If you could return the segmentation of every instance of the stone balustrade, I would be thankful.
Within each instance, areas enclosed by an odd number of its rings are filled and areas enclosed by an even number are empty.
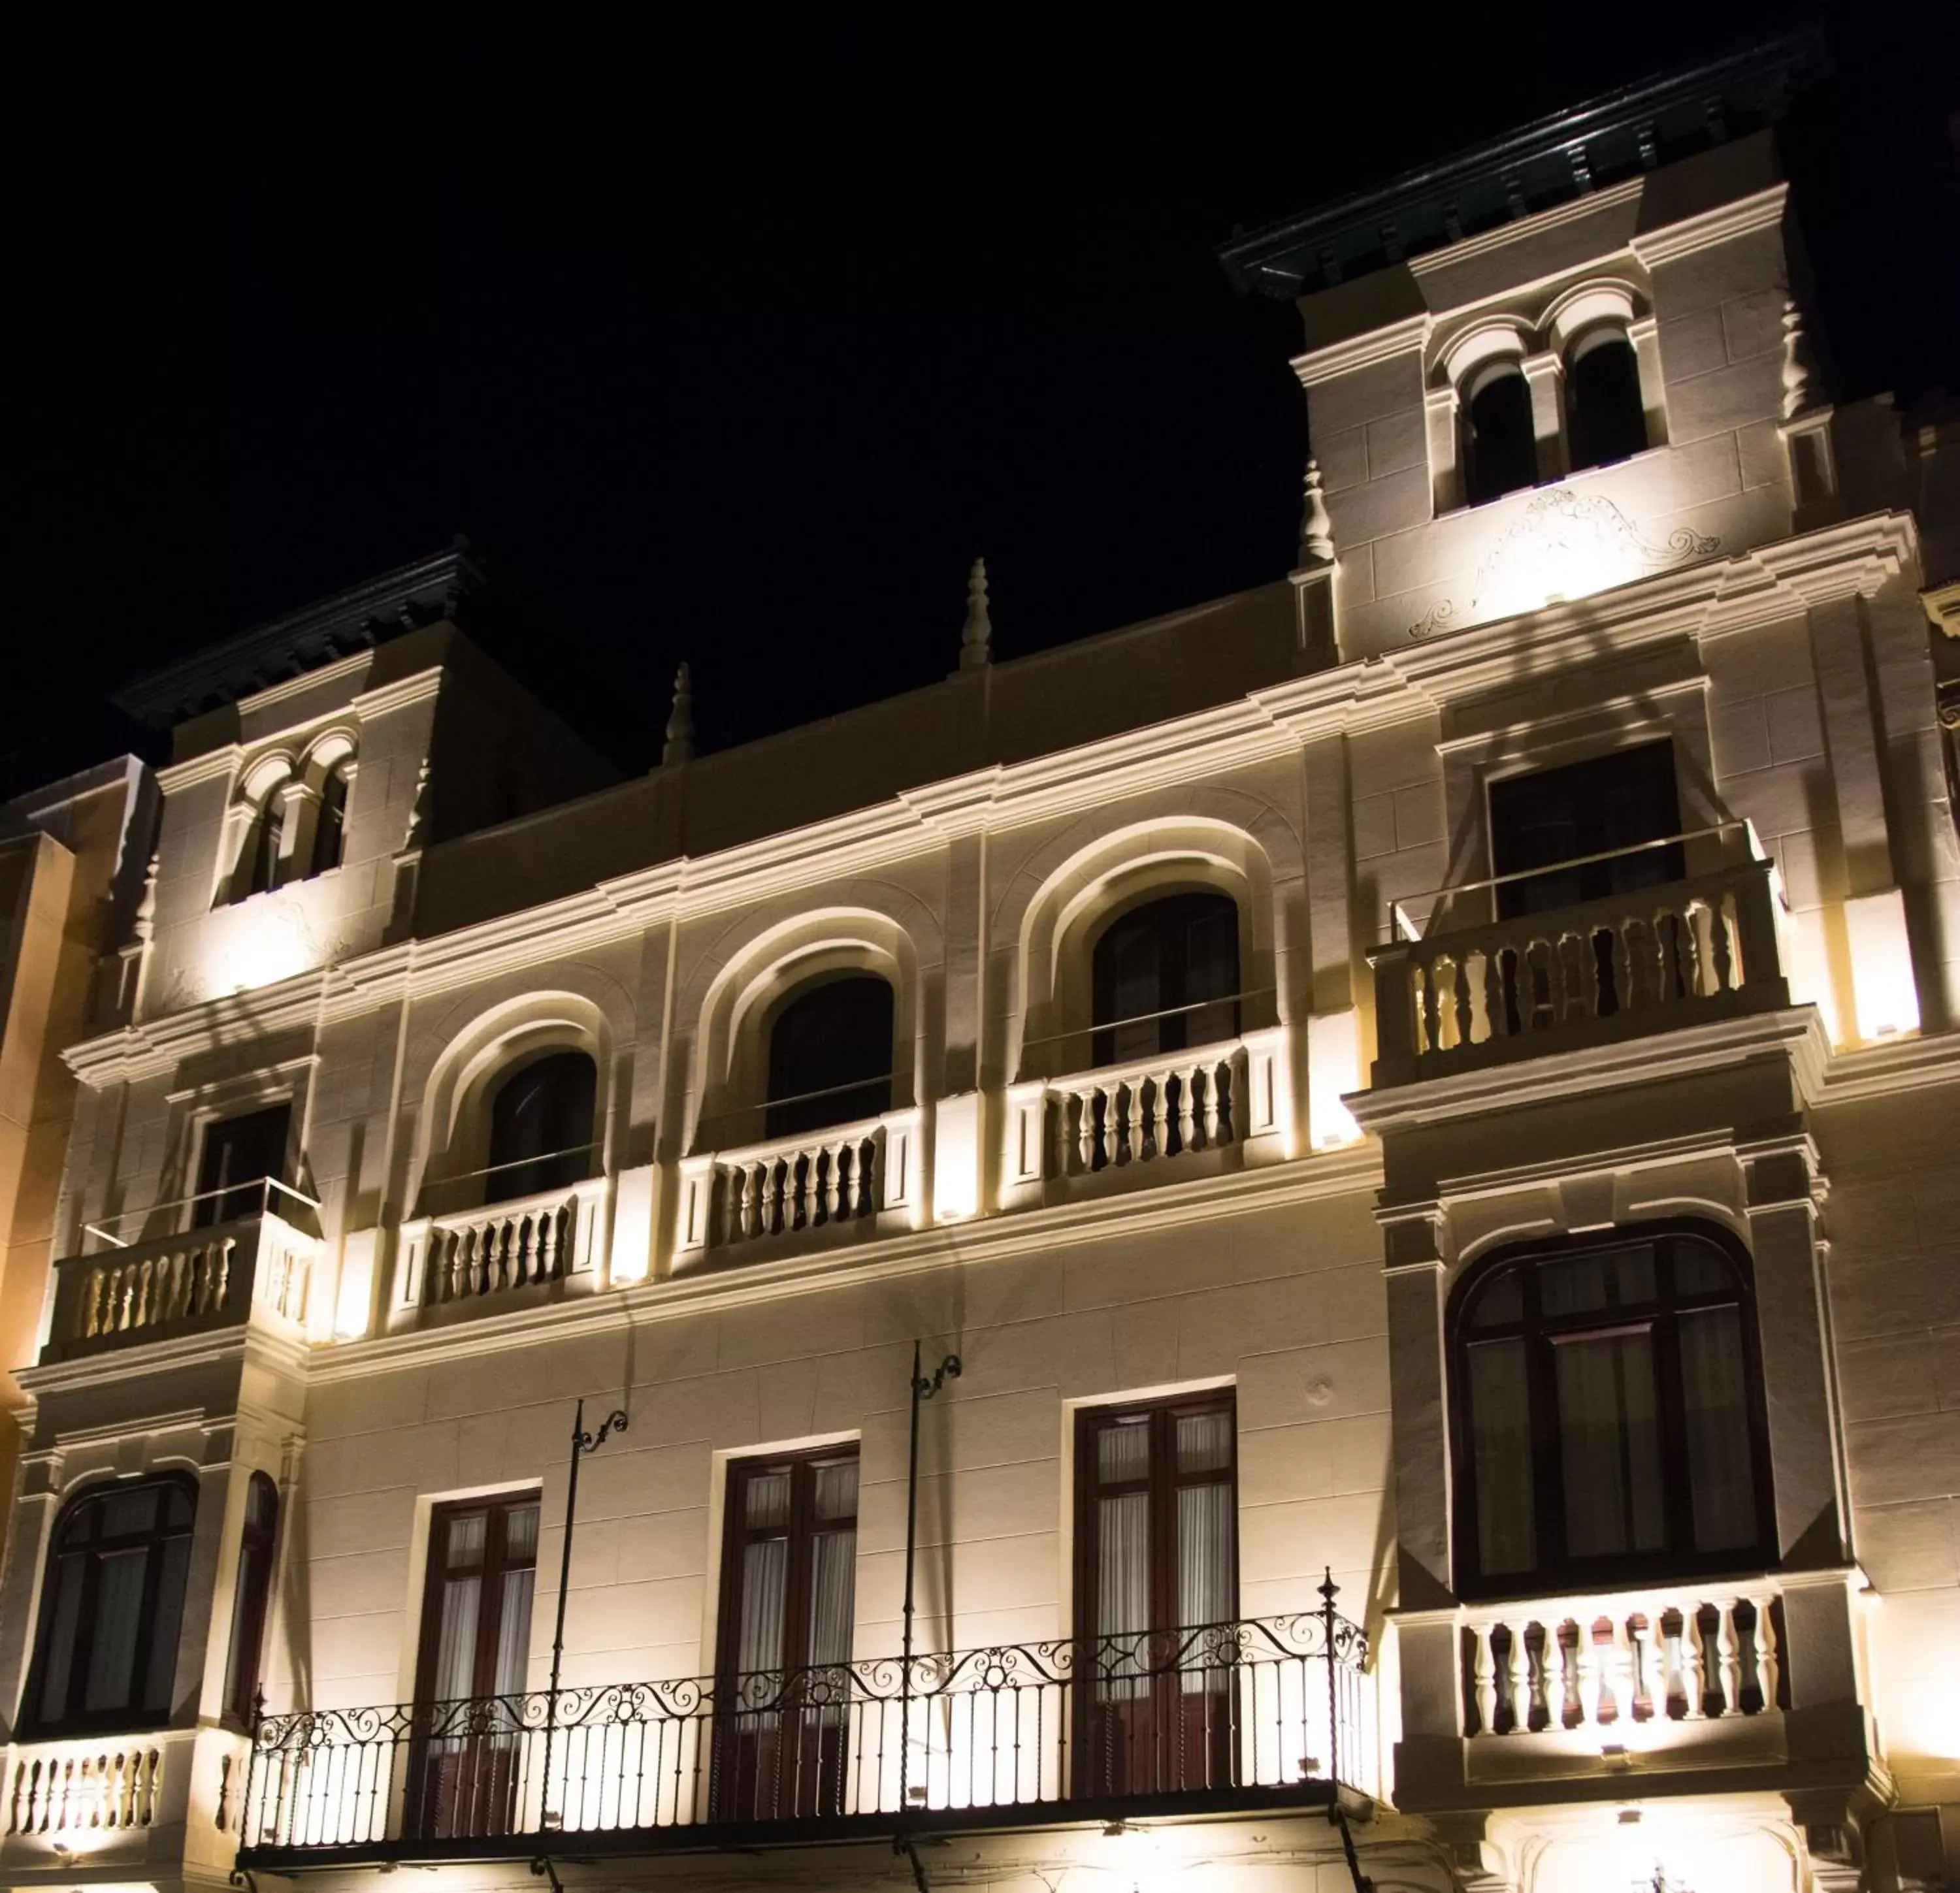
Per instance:
[[[163,1773],[163,1750],[143,1738],[116,1738],[95,1742],[42,1745],[14,1752],[6,1787],[6,1835],[62,1836],[150,1828],[158,1819]]]
[[[317,1238],[270,1211],[57,1262],[49,1336],[40,1357],[45,1363],[218,1327],[242,1325],[256,1309],[287,1325],[303,1324],[313,1269],[320,1246]]]
[[[1768,1580],[1731,1590],[1677,1589],[1468,1609],[1462,1627],[1465,1732],[1472,1737],[1518,1736],[1577,1730],[1605,1735],[1643,1723],[1763,1716],[1780,1711],[1783,1701],[1780,1592]]]
[[[1769,862],[1754,859],[1675,883],[1503,921],[1427,931],[1421,939],[1399,940],[1370,955],[1376,978],[1379,1051],[1373,1071],[1374,1087],[1554,1051],[1593,1040],[1635,1035],[1736,1012],[1775,1010],[1790,1003],[1778,936],[1779,899]]]
[[[1284,1029],[1273,1026],[1229,1040],[1150,1060],[1017,1084],[1009,1089],[1004,1183],[1011,1201],[1032,1185],[1057,1185],[1193,1157],[1265,1143],[1278,1156],[1284,1121]]]
[[[609,1179],[603,1176],[527,1196],[409,1222],[402,1226],[396,1301],[398,1312],[487,1304],[525,1290],[541,1290],[581,1277],[590,1285],[606,1250]]]
[[[921,1113],[908,1106],[859,1121],[727,1150],[697,1154],[682,1161],[676,1253],[734,1247],[763,1239],[861,1225],[866,1228],[912,1226],[922,1200],[919,1171]]]

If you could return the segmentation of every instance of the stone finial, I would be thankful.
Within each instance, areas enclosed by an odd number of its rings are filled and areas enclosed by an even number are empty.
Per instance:
[[[984,558],[975,558],[970,569],[968,582],[968,606],[963,632],[959,667],[963,671],[982,668],[990,663],[991,626],[988,606],[988,584]]]
[[[670,714],[665,727],[661,759],[662,765],[684,762],[693,759],[695,732],[692,712],[692,695],[690,665],[684,662],[679,666],[675,676]]]
[[[1304,479],[1304,502],[1300,535],[1300,559],[1303,565],[1332,563],[1334,555],[1332,526],[1322,490],[1322,476],[1316,459],[1309,458]]]
[[[160,851],[152,853],[147,867],[142,891],[134,917],[132,927],[135,939],[139,944],[147,946],[154,937],[160,862]]]
[[[428,815],[428,790],[431,772],[428,760],[425,757],[418,764],[417,777],[402,851],[404,854],[419,848],[424,843]]]
[[[1780,371],[1783,418],[1790,420],[1815,405],[1818,397],[1818,371],[1800,309],[1794,300],[1785,300],[1782,316],[1783,360]]]

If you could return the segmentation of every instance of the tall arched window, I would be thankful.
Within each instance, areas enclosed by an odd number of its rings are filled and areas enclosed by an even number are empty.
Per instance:
[[[266,1473],[253,1472],[248,1484],[235,1586],[224,1702],[227,1715],[238,1726],[249,1726],[259,1688],[265,1629],[274,1572],[278,1509],[277,1488]]]
[[[344,853],[345,813],[352,772],[352,759],[344,759],[328,772],[321,784],[310,872],[316,875],[340,865]]]
[[[196,1504],[196,1490],[187,1478],[167,1475],[97,1485],[69,1502],[56,1521],[49,1554],[28,1686],[21,1710],[22,1732],[45,1736],[133,1730],[158,1726],[170,1712]]]
[[[878,1115],[891,1108],[894,1041],[894,997],[889,984],[875,975],[854,975],[814,984],[791,997],[777,1014],[769,1032],[765,1137],[789,1137]]]
[[[1210,892],[1187,892],[1150,901],[1118,915],[1098,937],[1093,952],[1093,1061],[1099,1066],[1128,1062],[1236,1037],[1239,1032],[1239,975],[1237,906],[1227,895]]]
[[[1465,495],[1470,504],[1481,504],[1534,484],[1537,478],[1535,436],[1529,387],[1516,361],[1507,358],[1488,364],[1472,377],[1465,390],[1463,412],[1463,457]]]
[[[492,1098],[488,1165],[485,1201],[500,1201],[568,1187],[591,1175],[597,1072],[593,1059],[583,1051],[565,1051],[536,1059],[504,1079]]]
[[[1774,1541],[1752,1298],[1741,1262],[1726,1243],[1688,1227],[1656,1228],[1636,1235],[1521,1252],[1475,1274],[1457,1299],[1452,1331],[1459,1591],[1581,1586],[1764,1564]]]
[[[285,814],[284,785],[275,785],[266,796],[247,838],[245,870],[240,892],[241,899],[269,890],[278,884],[281,871]]]
[[[1595,328],[1579,339],[1568,356],[1564,380],[1570,465],[1574,472],[1624,460],[1644,450],[1648,443],[1636,352],[1621,329],[1609,326]]]

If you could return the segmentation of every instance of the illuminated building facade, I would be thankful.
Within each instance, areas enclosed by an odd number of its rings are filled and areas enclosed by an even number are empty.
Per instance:
[[[1799,44],[1633,94],[1232,247],[1242,279],[1299,298],[1312,450],[1297,569],[1272,585],[1016,663],[994,663],[983,571],[946,682],[740,749],[697,756],[683,676],[658,768],[616,782],[469,642],[474,574],[454,553],[145,686],[138,705],[176,721],[151,909],[110,1017],[68,1053],[80,1086],[0,1605],[7,1883],[48,1888],[296,1877],[336,1891],[407,1865],[460,1886],[851,1885],[1335,1889],[1830,1888],[1933,1885],[1960,1844],[1960,1444],[1950,1408],[1960,1298],[1960,876],[1939,715],[1953,625],[1938,429],[1826,399],[1806,347],[1788,200],[1763,123],[1808,56]]]

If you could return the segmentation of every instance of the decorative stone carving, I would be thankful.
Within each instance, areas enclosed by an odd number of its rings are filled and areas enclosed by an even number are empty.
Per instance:
[[[1460,609],[1453,598],[1439,600],[1406,633],[1412,641],[1422,641],[1456,624],[1469,624],[1539,607],[1558,598],[1584,596],[1717,551],[1720,539],[1680,526],[1670,532],[1664,545],[1653,545],[1611,499],[1559,486],[1535,496],[1520,518],[1499,537],[1478,570],[1467,605]]]
[[[968,583],[968,605],[963,631],[959,667],[962,670],[977,670],[991,663],[991,625],[987,578],[984,558],[975,558],[970,569]]]
[[[1782,390],[1782,417],[1787,422],[1817,403],[1818,371],[1801,311],[1794,300],[1786,300],[1781,316],[1783,357],[1780,373]]]
[[[1331,564],[1334,556],[1332,523],[1325,500],[1322,476],[1316,458],[1308,459],[1304,479],[1304,502],[1300,536],[1300,562],[1303,566]]]
[[[663,766],[690,761],[695,754],[695,730],[692,713],[692,696],[690,665],[683,661],[678,667],[674,680],[670,714],[665,727],[661,761]]]

